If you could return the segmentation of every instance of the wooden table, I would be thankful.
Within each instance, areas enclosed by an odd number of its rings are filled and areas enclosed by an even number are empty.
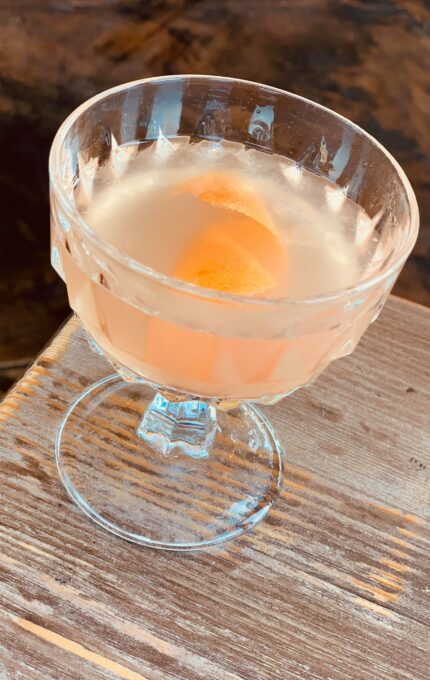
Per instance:
[[[285,484],[278,504],[254,532],[213,551],[183,554],[154,551],[126,543],[93,525],[66,496],[56,474],[53,452],[55,430],[67,406],[84,387],[111,370],[88,349],[75,319],[68,323],[0,406],[0,679],[35,678],[46,680],[121,678],[140,680],[257,680],[298,678],[353,680],[403,679],[429,680],[430,619],[430,310],[392,297],[378,322],[370,328],[355,354],[332,365],[313,387],[300,391],[268,411],[285,445]]]

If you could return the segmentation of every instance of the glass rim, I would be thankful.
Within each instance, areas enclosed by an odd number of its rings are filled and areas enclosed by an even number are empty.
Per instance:
[[[403,265],[412,250],[417,238],[419,229],[419,211],[416,197],[408,177],[400,165],[388,150],[371,135],[362,128],[347,118],[329,108],[302,96],[279,88],[244,79],[213,75],[195,74],[177,74],[173,75],[149,77],[123,83],[98,93],[81,104],[68,115],[57,131],[51,146],[49,157],[49,174],[51,187],[62,207],[92,241],[113,259],[122,265],[164,286],[207,300],[262,306],[315,304],[332,301],[363,292],[382,282]],[[284,295],[275,297],[253,297],[249,295],[230,293],[193,284],[163,273],[145,265],[123,253],[119,249],[103,240],[79,212],[69,198],[60,178],[61,158],[61,149],[67,134],[72,126],[86,110],[102,99],[143,84],[178,80],[182,79],[216,81],[230,83],[241,83],[298,100],[327,113],[367,139],[382,152],[397,173],[405,190],[409,210],[410,232],[405,243],[393,261],[379,272],[365,278],[357,284],[337,289],[331,292],[299,298],[292,298]]]

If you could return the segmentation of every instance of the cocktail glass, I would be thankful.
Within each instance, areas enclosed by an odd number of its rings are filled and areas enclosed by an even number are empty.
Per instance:
[[[227,78],[202,76],[173,76],[142,80],[115,87],[89,100],[72,113],[58,130],[50,155],[52,264],[66,283],[71,306],[80,319],[93,349],[109,360],[117,371],[87,388],[69,408],[58,430],[55,459],[65,488],[82,510],[106,529],[129,540],[157,548],[188,550],[219,544],[255,526],[268,513],[280,490],[282,471],[281,445],[266,418],[254,403],[271,404],[313,381],[333,360],[351,353],[369,324],[376,319],[416,239],[418,227],[418,209],[411,186],[398,164],[378,142],[344,117],[301,97],[259,84]],[[161,165],[171,138],[189,137],[189,143],[233,141],[263,153],[279,154],[295,161],[296,179],[303,169],[319,174],[362,207],[371,218],[363,236],[359,224],[350,226],[351,238],[362,239],[377,233],[375,251],[354,286],[305,299],[252,297],[198,287],[148,268],[103,240],[86,220],[86,211],[99,184],[113,187],[126,170],[132,154],[158,141]]]

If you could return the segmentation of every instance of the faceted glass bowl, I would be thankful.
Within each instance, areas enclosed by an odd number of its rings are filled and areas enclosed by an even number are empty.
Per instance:
[[[256,83],[209,76],[172,76],[132,82],[104,92],[80,106],[59,128],[50,155],[52,263],[67,285],[70,303],[86,330],[92,347],[109,360],[117,371],[79,396],[62,422],[57,439],[57,465],[68,492],[87,514],[111,531],[138,543],[172,549],[194,549],[222,542],[251,527],[267,513],[277,496],[281,477],[280,447],[267,421],[251,402],[272,403],[314,380],[331,361],[352,352],[368,325],[377,317],[418,235],[418,210],[412,188],[398,164],[378,142],[348,120],[304,98]],[[290,183],[298,182],[303,168],[329,180],[340,198],[347,196],[360,205],[372,219],[364,234],[352,224],[350,237],[362,241],[378,234],[375,250],[355,286],[303,299],[288,298],[262,299],[201,288],[154,271],[103,240],[85,219],[94,192],[119,180],[136,152],[156,143],[159,168],[170,154],[170,139],[189,136],[191,144],[217,144],[223,140],[242,143],[247,149],[284,156],[296,162]]]

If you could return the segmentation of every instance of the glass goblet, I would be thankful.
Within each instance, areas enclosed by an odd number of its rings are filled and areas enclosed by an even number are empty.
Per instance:
[[[76,109],[59,128],[50,154],[52,264],[66,283],[71,307],[81,321],[93,349],[111,362],[116,371],[86,389],[69,408],[60,426],[56,443],[56,463],[66,490],[84,512],[109,531],[142,545],[177,550],[203,548],[228,540],[255,526],[267,513],[278,496],[282,472],[281,446],[268,421],[254,403],[271,404],[311,382],[331,361],[352,352],[368,325],[377,317],[415,241],[418,228],[418,211],[412,188],[398,164],[378,142],[345,118],[301,97],[260,84],[220,77],[172,76],[130,82],[97,95]],[[339,194],[355,201],[371,218],[365,237],[375,236],[374,252],[353,286],[302,298],[258,298],[199,287],[152,269],[96,233],[86,216],[94,196],[101,188],[114,190],[135,155],[158,143],[160,168],[172,140],[185,137],[189,144],[237,142],[254,151],[279,155],[295,162],[296,182],[304,169],[323,177]],[[347,226],[350,239],[363,239],[358,223]]]

